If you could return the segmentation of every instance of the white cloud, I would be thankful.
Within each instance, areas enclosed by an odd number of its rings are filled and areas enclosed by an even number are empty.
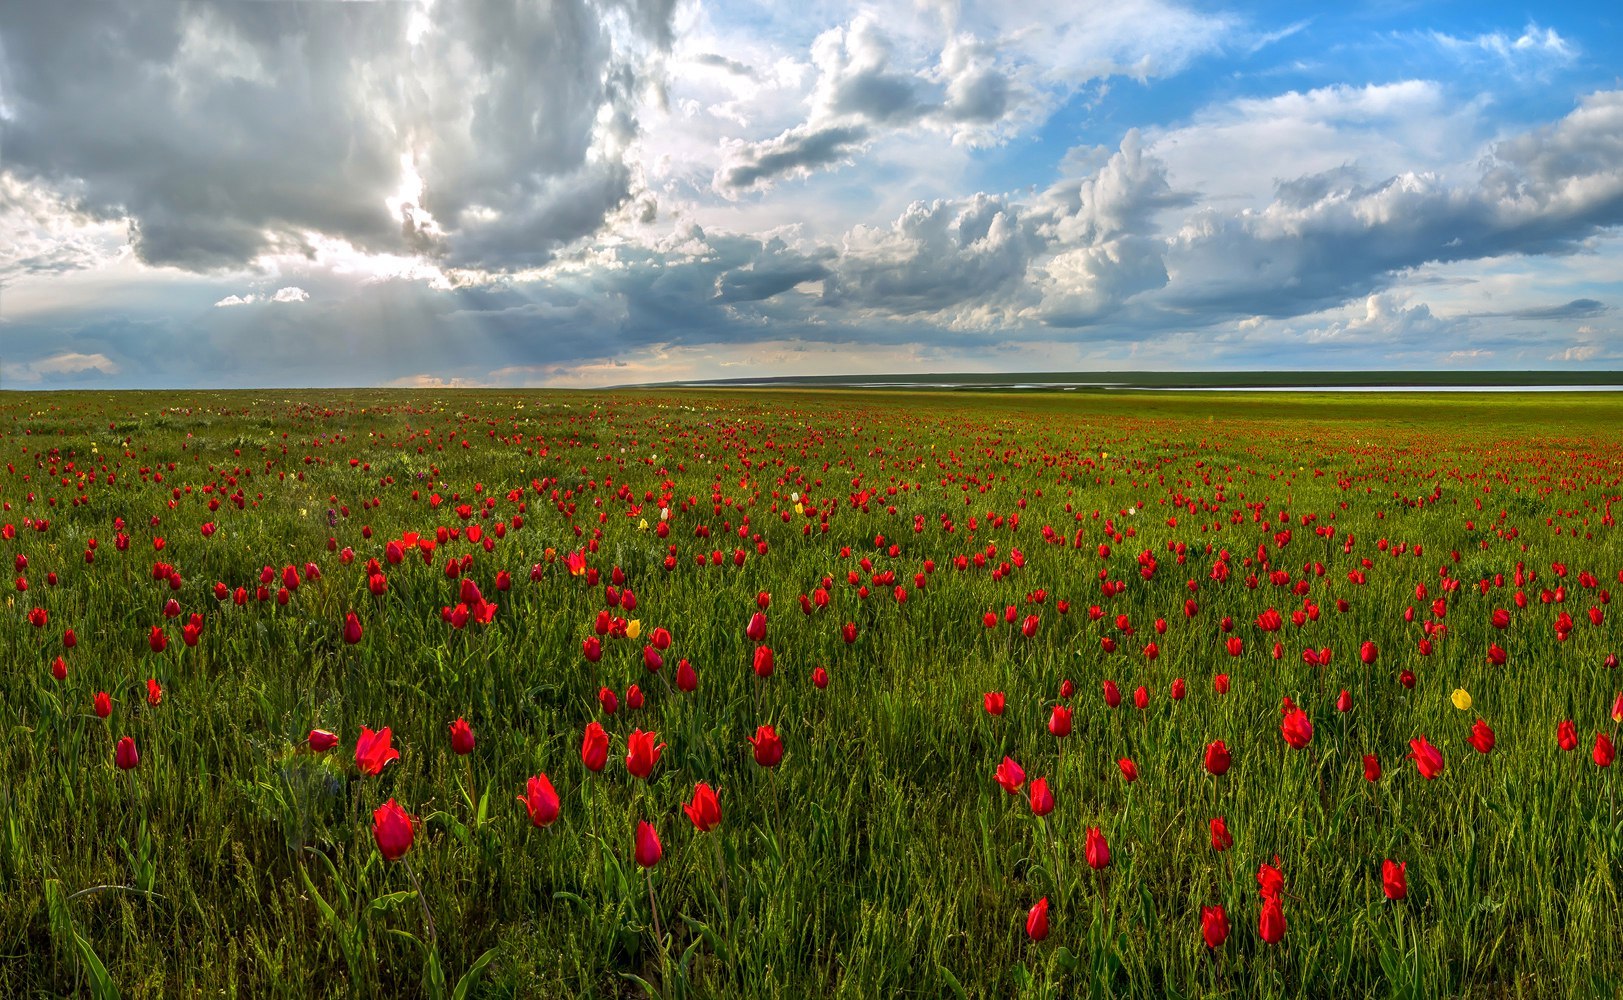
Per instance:
[[[1458,36],[1438,31],[1429,32],[1429,37],[1443,50],[1461,58],[1490,57],[1513,70],[1528,69],[1536,70],[1572,61],[1580,54],[1577,46],[1552,28],[1542,28],[1530,21],[1520,34],[1513,38],[1505,33],[1496,31],[1469,36]]]
[[[244,295],[232,294],[213,303],[216,308],[227,308],[247,305],[272,303],[281,304],[303,303],[309,300],[310,296],[304,289],[294,286],[285,286],[268,295],[255,293]]]
[[[37,384],[50,380],[58,380],[66,376],[87,375],[114,376],[121,372],[120,366],[104,354],[65,351],[19,364],[7,363],[4,368],[3,380],[27,384]]]

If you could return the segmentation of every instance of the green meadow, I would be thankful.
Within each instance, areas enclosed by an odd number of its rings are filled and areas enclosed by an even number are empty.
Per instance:
[[[1623,829],[1614,764],[1623,645],[1611,588],[1623,591],[1623,406],[1612,393],[980,392],[676,389],[599,392],[350,390],[0,394],[0,558],[10,574],[0,626],[0,995],[324,997],[1597,997],[1623,993]],[[372,775],[357,763],[361,730],[389,730],[398,757]],[[1279,940],[1263,936],[1262,864],[1281,873]],[[639,729],[665,746],[645,779],[627,768],[628,742]],[[558,797],[557,817],[540,826],[520,798],[544,774]],[[722,819],[703,832],[685,814],[699,781],[715,790]],[[589,723],[608,736],[607,765],[594,772],[581,759]],[[410,817],[408,848],[373,818],[391,800]],[[660,839],[659,862],[641,866],[633,843],[640,820]],[[782,761],[766,767],[751,741],[768,725],[782,742]],[[1444,764],[1428,779],[1411,756],[1423,738]],[[1218,906],[1230,929],[1209,946],[1201,912]],[[1025,772],[1013,793],[993,776],[1007,757]],[[1218,739],[1233,757],[1221,776],[1203,764]],[[1109,843],[1108,865],[1089,864],[1090,829]],[[1404,865],[1405,891],[1391,899],[1385,861]],[[1030,786],[1042,778],[1054,808],[1036,816]],[[459,754],[449,728],[460,717],[476,739]],[[1306,719],[1312,737],[1297,749],[1281,730]],[[1027,917],[1046,898],[1045,935]],[[1218,816],[1233,842],[1213,847]]]

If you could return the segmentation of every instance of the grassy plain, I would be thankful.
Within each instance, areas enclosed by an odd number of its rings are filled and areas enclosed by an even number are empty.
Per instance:
[[[1615,394],[966,393],[821,391],[356,392],[0,394],[0,557],[15,578],[0,625],[0,995],[412,995],[745,997],[866,996],[1602,996],[1623,985],[1623,825],[1616,810],[1617,769],[1593,762],[1597,734],[1617,735],[1608,654],[1623,654],[1609,587],[1623,587],[1623,544],[1610,509],[1623,495],[1623,407]],[[411,850],[387,862],[373,841],[372,811],[392,797],[417,820]],[[1051,786],[1056,807],[1042,819],[992,777],[1006,755]],[[1257,871],[1265,861],[1284,873],[1284,939],[1262,941]],[[353,759],[360,727],[390,728],[401,757],[371,777]],[[561,796],[560,819],[539,829],[516,798],[543,772]],[[627,773],[627,735],[640,728],[668,744],[647,782]],[[723,821],[701,834],[681,811],[699,780],[718,790]],[[604,636],[598,663],[582,655],[599,613],[638,622],[639,638]],[[448,624],[468,579],[497,610],[489,623]],[[665,853],[647,874],[632,861],[636,822],[653,823]],[[1314,737],[1297,751],[1280,734],[1284,698],[1306,710]],[[595,719],[611,739],[601,774],[582,766],[582,732]],[[776,768],[757,765],[747,738],[772,723],[786,748]],[[1421,735],[1441,749],[1446,769],[1427,781],[1406,756]],[[1202,943],[1201,909],[1222,905],[1233,929],[1218,948]],[[1083,843],[1094,826],[1110,843],[1110,865],[1091,869]],[[1384,860],[1407,864],[1407,898],[1383,893]],[[447,726],[463,716],[477,737],[472,754],[454,754]],[[1026,912],[1047,897],[1051,932],[1032,941]],[[388,541],[448,536],[391,564]],[[1217,738],[1234,756],[1221,778],[1201,764]],[[644,665],[656,628],[671,634],[659,672]],[[617,567],[637,606],[605,603]],[[1466,741],[1479,718],[1496,736],[1486,755]],[[1233,846],[1214,851],[1208,822],[1224,816]],[[1049,733],[1054,706],[1074,709],[1069,736]],[[140,748],[136,768],[114,766],[121,736]],[[311,728],[338,734],[333,751],[307,749]],[[761,645],[775,652],[771,677],[751,670]],[[767,593],[765,639],[745,633]],[[680,659],[697,671],[696,691],[675,685]],[[1561,721],[1575,723],[1577,749],[1557,746]],[[987,691],[1007,696],[1001,717],[983,709]],[[565,564],[579,550],[595,584]],[[286,566],[301,584],[278,602]],[[350,611],[365,633],[344,641]],[[195,647],[181,628],[202,615]]]

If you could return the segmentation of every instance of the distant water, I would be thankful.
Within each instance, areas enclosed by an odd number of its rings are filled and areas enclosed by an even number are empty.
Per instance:
[[[1460,384],[1436,385],[1404,384],[1376,385],[1239,385],[1219,386],[1197,385],[1149,385],[1127,382],[1084,382],[1070,381],[1036,382],[884,381],[796,382],[788,380],[746,381],[678,383],[681,388],[810,388],[871,389],[1018,390],[1022,391],[1045,390],[1074,391],[1081,388],[1124,391],[1325,393],[1348,392],[1448,392],[1524,393],[1529,392],[1623,392],[1623,384],[1584,385],[1555,385],[1543,384],[1499,385]]]
[[[1623,385],[1403,385],[1345,386],[1207,386],[1196,387],[1124,386],[1119,388],[1150,391],[1293,392],[1454,392],[1520,393],[1525,392],[1612,392],[1623,391]]]

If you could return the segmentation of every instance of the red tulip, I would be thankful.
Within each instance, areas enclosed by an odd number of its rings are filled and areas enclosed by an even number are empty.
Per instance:
[[[643,653],[643,662],[647,672],[654,673],[661,669],[664,664],[663,656],[653,644],[645,646]]]
[[[452,748],[457,755],[464,756],[472,752],[475,746],[475,738],[470,726],[464,718],[460,717],[449,725]]]
[[[605,714],[612,715],[618,711],[618,698],[613,689],[603,685],[599,690],[598,699],[601,707]]]
[[[148,640],[151,651],[155,653],[160,653],[164,652],[167,646],[167,637],[163,629],[159,626],[155,625],[151,627]]]
[[[768,768],[776,766],[781,760],[783,753],[783,743],[771,724],[762,724],[754,736],[748,739],[753,746],[753,753],[757,764]]]
[[[1341,690],[1336,703],[1336,710],[1340,713],[1345,713],[1351,710],[1352,702],[1350,694],[1346,689]]]
[[[1186,683],[1183,677],[1179,677],[1174,680],[1170,688],[1170,696],[1175,701],[1180,701],[1184,699],[1186,695]]]
[[[373,834],[379,850],[386,860],[396,860],[403,856],[412,845],[414,837],[413,818],[392,798],[373,812]]]
[[[1029,789],[1029,805],[1033,814],[1039,816],[1045,816],[1053,810],[1055,802],[1048,785],[1047,778],[1033,779]]]
[[[1383,889],[1388,899],[1395,900],[1401,900],[1407,896],[1406,863],[1398,863],[1388,859],[1383,862],[1382,876],[1383,880]]]
[[[1500,666],[1504,665],[1507,659],[1507,652],[1496,643],[1491,643],[1487,655],[1487,660],[1491,665]]]
[[[999,716],[1003,715],[1006,707],[1006,698],[1002,692],[988,692],[983,694],[983,707],[988,714]]]
[[[1360,660],[1365,665],[1373,665],[1376,661],[1378,657],[1378,650],[1374,642],[1366,641],[1360,645]]]
[[[163,689],[155,679],[149,678],[147,682],[147,700],[150,705],[155,706],[160,705],[164,693]]]
[[[356,742],[355,759],[357,766],[364,774],[377,776],[388,763],[401,757],[399,751],[391,746],[392,734],[390,728],[386,727],[376,732],[364,726]]]
[[[1610,766],[1615,759],[1615,748],[1611,738],[1603,732],[1597,733],[1592,753],[1592,758],[1597,766],[1604,768]]]
[[[1091,827],[1086,830],[1085,849],[1085,857],[1088,865],[1095,870],[1100,870],[1108,866],[1110,862],[1110,852],[1106,840],[1098,827]]]
[[[1399,673],[1399,683],[1406,689],[1413,689],[1416,679],[1412,671],[1405,669]]]
[[[339,741],[337,735],[329,731],[318,729],[311,729],[307,735],[307,746],[313,752],[321,753],[332,749]]]
[[[534,827],[545,828],[558,819],[560,811],[560,800],[546,773],[528,778],[526,794],[515,798],[524,804]]]
[[[751,641],[758,643],[764,641],[767,633],[767,619],[765,614],[758,611],[752,615],[746,627],[746,637]]]
[[[627,740],[628,751],[626,758],[627,770],[639,779],[647,780],[666,745],[662,743],[656,745],[657,734],[636,729],[632,732]]]
[[[1221,776],[1226,773],[1231,764],[1231,755],[1223,740],[1216,740],[1206,747],[1204,764],[1207,771],[1214,776]]]
[[[684,692],[691,692],[696,689],[698,681],[696,672],[688,660],[684,658],[679,661],[677,673],[677,687]]]
[[[343,638],[346,643],[352,645],[358,643],[362,638],[363,630],[358,618],[354,612],[348,612],[343,628]]]
[[[1575,749],[1578,744],[1578,736],[1572,720],[1564,720],[1558,724],[1557,731],[1558,746],[1561,750],[1570,752]]]
[[[1271,897],[1265,900],[1259,920],[1259,934],[1267,944],[1276,944],[1283,938],[1286,928],[1286,923],[1280,902],[1277,898]]]
[[[1260,864],[1256,877],[1260,895],[1266,899],[1277,899],[1283,891],[1284,883],[1284,877],[1277,867],[1264,862]],[[1276,863],[1280,860],[1275,856]]]
[[[841,635],[844,642],[849,645],[854,643],[858,637],[858,626],[853,622],[846,622],[841,629]]]
[[[30,610],[28,617],[30,624],[37,628],[43,628],[48,622],[48,613],[44,608],[36,607]]]
[[[581,758],[584,765],[592,772],[600,772],[606,764],[608,745],[608,737],[602,726],[594,720],[586,724],[581,751]]]
[[[1495,735],[1482,719],[1478,719],[1473,726],[1468,741],[1479,753],[1486,755],[1492,750],[1495,744]]]
[[[1615,723],[1623,723],[1623,692],[1619,692],[1615,699],[1610,712],[1612,718]]]
[[[96,692],[94,699],[94,710],[97,716],[104,719],[108,717],[111,713],[112,707],[110,696],[106,691]]]
[[[68,672],[66,662],[62,656],[56,656],[51,665],[50,671],[54,679],[58,681],[64,681],[67,677]]]
[[[763,678],[771,676],[775,668],[775,658],[772,648],[765,646],[758,646],[755,650],[753,656],[753,669],[756,675]]]
[[[1221,946],[1226,940],[1231,929],[1224,908],[1220,905],[1211,907],[1202,907],[1201,914],[1202,938],[1207,948],[1214,949]]]
[[[812,672],[812,681],[815,687],[821,690],[826,688],[829,681],[828,671],[822,666],[817,666]]]
[[[582,643],[583,655],[590,662],[595,663],[600,660],[602,652],[601,642],[598,637],[594,635],[586,638]]]
[[[1051,734],[1058,738],[1063,738],[1069,735],[1072,729],[1072,710],[1065,706],[1055,705],[1052,710],[1048,723],[1048,728]]]
[[[1230,689],[1230,680],[1228,674],[1219,674],[1214,677],[1214,690],[1219,695],[1226,695]]]
[[[638,685],[633,684],[628,687],[625,696],[625,701],[629,710],[637,710],[642,708],[644,704],[644,696]]]
[[[1016,794],[1025,781],[1025,771],[1010,757],[1006,756],[995,772],[995,778],[1008,794]]]
[[[1045,939],[1049,933],[1049,899],[1045,896],[1028,911],[1026,922],[1026,932],[1031,939],[1039,942]]]
[[[656,627],[653,632],[651,638],[652,645],[658,650],[662,652],[668,649],[672,642],[671,634],[665,627]]]
[[[1134,761],[1126,757],[1118,759],[1118,766],[1124,778],[1129,784],[1135,782],[1138,778],[1138,770]]]
[[[1143,710],[1148,707],[1149,695],[1147,688],[1141,685],[1135,689],[1134,696],[1134,704],[1137,709]]]
[[[115,751],[115,765],[122,770],[129,770],[135,768],[139,762],[139,755],[133,738],[125,736],[118,741]]]
[[[1409,741],[1412,749],[1409,757],[1414,760],[1421,775],[1428,780],[1434,779],[1444,768],[1443,758],[1439,750],[1428,742],[1423,734],[1420,738]]]
[[[1382,773],[1381,766],[1377,757],[1372,754],[1367,754],[1363,756],[1364,774],[1366,781],[1373,782],[1380,780]]]
[[[1114,709],[1120,705],[1122,698],[1120,691],[1114,681],[1106,680],[1103,683],[1103,689],[1104,697],[1108,707]]]
[[[1037,632],[1040,622],[1040,617],[1034,614],[1030,614],[1025,617],[1022,623],[1021,628],[1022,635],[1026,638],[1033,638]]]
[[[722,815],[718,797],[712,788],[704,782],[697,782],[694,788],[692,800],[683,806],[684,811],[698,832],[707,832],[719,825],[722,820]]]
[[[1292,747],[1299,750],[1304,748],[1310,743],[1313,733],[1313,727],[1306,713],[1298,708],[1285,713],[1281,725],[1281,732],[1286,742]]]
[[[663,852],[659,838],[653,826],[645,821],[639,821],[635,831],[634,858],[638,865],[645,868],[651,868],[661,860]]]

